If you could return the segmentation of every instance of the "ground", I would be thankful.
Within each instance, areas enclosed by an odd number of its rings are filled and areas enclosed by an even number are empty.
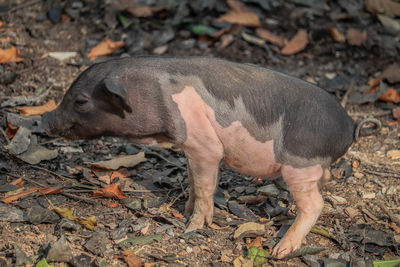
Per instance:
[[[94,266],[124,266],[125,262],[120,256],[123,249],[130,248],[143,262],[153,266],[175,265],[198,266],[232,266],[238,257],[247,255],[247,245],[261,235],[262,248],[269,250],[294,218],[295,206],[281,181],[268,179],[260,180],[241,175],[222,165],[213,226],[194,233],[184,234],[186,219],[182,218],[188,183],[183,152],[162,148],[148,148],[110,137],[89,141],[72,141],[51,138],[42,133],[35,133],[39,143],[50,149],[64,149],[55,159],[30,165],[2,149],[0,158],[1,168],[0,185],[6,185],[20,177],[24,178],[25,189],[43,185],[64,188],[60,193],[47,196],[55,206],[75,209],[76,215],[85,218],[95,215],[97,223],[94,232],[74,223],[69,227],[58,217],[50,223],[36,222],[32,219],[33,207],[49,207],[46,196],[32,194],[6,205],[23,211],[26,217],[17,223],[5,218],[0,221],[0,266],[13,266],[23,261],[19,250],[34,262],[46,255],[46,247],[65,236],[74,259],[52,261],[57,266],[88,266],[89,262]],[[159,12],[152,17],[138,19],[112,5],[112,1],[61,1],[58,6],[50,1],[9,1],[9,10],[0,17],[3,24],[0,28],[1,49],[17,46],[24,61],[1,64],[0,75],[7,72],[17,74],[16,80],[9,84],[0,84],[0,98],[24,96],[33,97],[41,94],[50,88],[49,92],[37,105],[53,99],[59,104],[64,93],[79,74],[91,64],[87,56],[92,47],[108,38],[115,41],[123,40],[126,46],[103,58],[155,53],[154,48],[168,46],[164,56],[211,56],[277,69],[328,88],[341,102],[353,79],[358,91],[367,85],[368,78],[375,77],[391,64],[399,61],[398,32],[387,30],[380,25],[378,20],[367,13],[360,1],[355,1],[360,13],[354,15],[351,10],[329,2],[321,8],[288,1],[267,9],[262,9],[254,3],[248,4],[262,19],[261,25],[274,30],[276,34],[289,39],[301,28],[307,28],[309,43],[306,49],[294,55],[281,55],[279,47],[269,44],[260,46],[242,39],[241,30],[254,35],[250,27],[233,29],[234,42],[222,48],[220,40],[195,36],[187,25],[212,23],[210,17],[218,17],[217,8],[206,11],[191,6],[192,17],[185,15],[189,23],[173,24],[171,20],[175,11]],[[328,259],[342,259],[356,266],[368,266],[369,261],[399,258],[400,238],[400,159],[399,155],[400,123],[395,123],[391,110],[397,106],[389,102],[374,99],[368,103],[361,103],[350,96],[345,109],[356,122],[367,117],[377,117],[384,124],[378,134],[360,138],[331,168],[332,177],[320,186],[326,204],[317,224],[327,230],[334,237],[328,238],[316,233],[309,233],[304,243],[311,246],[326,248],[315,259],[323,260],[326,267]],[[89,163],[137,153],[142,150],[146,152],[147,161],[127,170],[129,178],[121,177],[117,182],[127,196],[140,207],[133,208],[118,199],[92,196],[93,187],[100,188],[106,185],[95,177],[84,173]],[[346,42],[334,42],[328,30],[332,24],[343,31],[350,28],[362,29],[367,25],[367,40],[360,45],[351,45]],[[238,226],[249,221],[265,224],[265,231],[250,231],[235,240],[234,233]],[[280,266],[309,266],[310,257],[304,256],[283,261],[271,260],[265,265]],[[128,238],[161,234],[152,238],[161,240],[124,246],[120,244],[128,232]],[[77,55],[64,61],[50,57],[49,52],[77,51]],[[7,129],[7,113],[18,113],[14,104],[1,108],[2,128]],[[51,22],[45,12],[56,12],[62,8],[64,14],[59,22]],[[130,18],[133,24],[125,28],[121,26],[121,18],[116,20],[118,13]],[[260,189],[271,184],[279,193],[258,193]],[[173,36],[167,40],[153,41],[159,36],[164,36],[171,31]],[[276,205],[283,207],[284,212],[272,216],[270,212],[275,211]],[[65,11],[75,4],[77,15]],[[10,213],[0,206],[0,218]],[[1,136],[0,141],[3,148],[9,142]],[[390,84],[399,93],[399,82]],[[2,190],[0,197],[5,197],[8,190]],[[221,4],[228,10],[224,1],[215,1]],[[340,77],[346,81],[342,87]]]

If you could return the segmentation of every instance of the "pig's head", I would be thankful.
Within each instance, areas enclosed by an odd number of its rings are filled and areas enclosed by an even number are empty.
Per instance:
[[[81,74],[74,82],[66,93],[60,105],[53,111],[44,115],[42,121],[43,128],[49,136],[63,136],[72,139],[88,139],[106,135],[117,136],[119,128],[126,124],[126,117],[127,113],[132,113],[128,92],[123,84],[123,79],[117,76],[112,74],[112,70],[103,67],[98,64],[93,66]]]

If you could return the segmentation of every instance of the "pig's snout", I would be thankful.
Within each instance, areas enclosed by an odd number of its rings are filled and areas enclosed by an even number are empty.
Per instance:
[[[55,128],[54,124],[55,116],[55,111],[51,111],[53,112],[48,112],[43,115],[42,120],[42,127],[46,134],[47,135],[51,137],[58,135],[55,132]]]

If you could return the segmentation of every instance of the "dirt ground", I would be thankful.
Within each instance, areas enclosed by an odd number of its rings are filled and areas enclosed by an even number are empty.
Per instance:
[[[65,187],[61,193],[47,196],[56,206],[75,209],[76,215],[85,218],[95,215],[97,222],[95,230],[91,231],[75,223],[70,228],[61,226],[60,218],[51,223],[34,223],[28,218],[20,222],[0,221],[0,266],[15,266],[18,262],[31,267],[48,252],[48,247],[65,235],[72,259],[51,262],[56,266],[128,266],[121,256],[121,251],[129,248],[148,266],[233,266],[238,256],[247,257],[247,245],[260,235],[263,248],[268,251],[295,217],[295,206],[281,181],[267,179],[260,181],[237,173],[222,164],[216,203],[214,225],[199,232],[184,234],[186,219],[182,217],[188,184],[183,152],[157,148],[147,148],[110,137],[89,141],[73,141],[49,138],[43,133],[36,133],[39,143],[50,149],[64,149],[55,159],[32,165],[16,158],[2,149],[0,156],[1,170],[0,185],[5,185],[19,177],[25,178],[25,189],[40,185]],[[280,70],[323,86],[328,77],[356,76],[356,88],[366,85],[368,78],[380,73],[389,65],[399,61],[399,46],[387,47],[375,40],[386,40],[377,20],[368,18],[333,20],[331,16],[313,13],[311,8],[289,1],[269,11],[261,9],[262,25],[270,25],[267,20],[276,21],[275,32],[289,39],[301,28],[308,28],[309,43],[305,51],[284,57],[274,45],[270,49],[247,42],[238,34],[229,46],[221,48],[218,40],[202,46],[197,37],[183,26],[173,26],[166,16],[134,19],[134,27],[148,33],[155,30],[166,31],[165,24],[175,32],[174,37],[165,44],[150,43],[133,52],[132,35],[144,41],[142,35],[117,23],[108,23],[107,18],[116,14],[108,1],[76,1],[80,13],[75,18],[64,11],[75,1],[59,1],[64,10],[61,21],[53,24],[45,14],[55,4],[50,1],[40,1],[23,7],[28,1],[9,1],[9,8],[20,7],[0,16],[4,25],[0,27],[1,48],[17,47],[25,61],[2,64],[0,73],[11,72],[18,76],[13,83],[0,85],[1,98],[24,96],[34,97],[51,88],[48,94],[38,104],[54,99],[58,103],[75,78],[90,64],[87,55],[91,48],[105,39],[124,40],[127,45],[106,58],[141,54],[150,55],[158,46],[165,45],[169,48],[163,55],[174,56],[208,56],[255,64]],[[325,204],[317,224],[332,234],[331,239],[315,233],[309,233],[303,245],[325,248],[313,260],[322,266],[330,266],[328,258],[348,266],[369,266],[373,260],[392,260],[400,257],[400,155],[400,124],[395,122],[391,111],[397,105],[378,100],[363,104],[347,103],[346,110],[355,121],[374,116],[383,122],[382,130],[376,135],[360,138],[331,169],[332,177],[321,188]],[[120,179],[119,184],[129,198],[139,202],[139,208],[133,209],[114,198],[92,197],[92,187],[100,188],[106,185],[95,177],[84,175],[82,167],[88,167],[87,163],[133,154],[145,150],[147,161],[128,169],[130,178]],[[344,28],[368,28],[368,39],[363,45],[357,46],[334,42],[327,31],[328,25],[340,25]],[[289,211],[276,216],[270,216],[265,201],[259,201],[259,188],[272,184],[278,188],[280,198],[268,196],[271,200]],[[48,209],[47,197],[33,194],[7,205],[27,213],[36,205]],[[239,225],[249,221],[254,221],[267,225],[262,233],[251,232],[235,240],[234,234]],[[264,266],[312,266],[308,256],[281,261],[272,259]],[[127,235],[131,237],[158,235],[148,242],[122,247],[121,242]],[[65,61],[54,59],[49,52],[77,51],[77,55]],[[1,107],[2,129],[7,129],[7,113],[19,113],[14,106]],[[342,89],[332,91],[340,102],[351,83],[347,82]],[[188,38],[198,42],[193,47],[185,48]],[[244,196],[252,196],[255,202],[245,204]],[[331,14],[338,4],[327,2],[331,9],[327,14]],[[398,42],[400,34],[385,34]],[[395,82],[392,86],[398,93],[400,84]],[[1,136],[0,141],[3,148],[8,142]],[[86,188],[73,186],[78,182],[90,187]],[[6,196],[7,191],[0,191],[0,197]],[[21,253],[31,260],[23,261]],[[201,14],[193,19],[201,21]],[[69,148],[83,149],[77,152]]]

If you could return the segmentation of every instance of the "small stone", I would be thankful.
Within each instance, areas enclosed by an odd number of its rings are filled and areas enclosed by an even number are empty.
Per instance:
[[[0,185],[0,193],[4,193],[12,191],[14,191],[20,188],[20,187],[10,184],[2,184],[4,185]]]
[[[196,43],[196,39],[190,38],[192,39],[189,39],[182,41],[181,45],[183,49],[190,49],[194,47]]]
[[[72,57],[75,57],[77,54],[77,52],[51,52],[50,51],[49,56],[56,59],[60,61],[64,61]]]
[[[239,193],[240,194],[244,192],[246,188],[243,186],[239,186],[234,189],[237,193]]]
[[[250,187],[246,187],[245,192],[247,194],[252,194],[256,193],[257,189],[257,188],[253,186],[248,186]]]
[[[347,203],[347,200],[345,198],[338,196],[329,196],[328,198],[333,204],[338,205],[343,205]]]
[[[24,213],[22,210],[9,206],[0,202],[0,221],[15,222],[22,222],[26,221]]]
[[[141,210],[142,204],[140,199],[130,198],[126,198],[121,200],[121,204],[125,205],[127,207],[132,210]]]
[[[16,244],[15,246],[15,250],[16,266],[24,266],[29,265],[33,263],[33,259],[32,259],[26,255],[24,251],[22,251]]]
[[[161,55],[165,53],[166,51],[167,53],[168,47],[167,45],[162,45],[164,46],[159,46],[155,48],[152,52],[153,54],[157,55]]]
[[[186,249],[187,254],[188,253],[192,253],[193,249],[192,248],[188,246]]]
[[[107,244],[111,244],[110,240],[108,239],[107,234],[106,232],[96,232],[98,233],[94,233],[92,237],[86,242],[84,246],[87,250],[96,255],[103,256],[103,255],[107,248]]]
[[[62,14],[62,10],[61,6],[57,5],[57,6],[50,8],[47,15],[48,15],[49,20],[53,23],[56,23],[60,21],[61,19]]]
[[[54,243],[50,245],[50,250],[49,248],[47,256],[46,258],[48,262],[69,262],[73,257],[71,250],[66,239],[64,235],[62,235],[59,240],[58,240]]]
[[[354,172],[353,176],[358,179],[362,178],[363,176],[364,178],[364,174],[360,172]]]
[[[355,209],[351,207],[347,207],[345,208],[345,212],[352,220],[355,216],[359,215],[359,214],[358,210]]]
[[[280,191],[275,185],[276,184],[270,184],[259,188],[257,191],[262,194],[271,197],[277,197]]]
[[[56,223],[60,220],[60,216],[53,211],[48,209],[45,209],[37,205],[34,205],[30,210],[28,214],[28,219],[32,224],[51,223]]]
[[[362,194],[362,198],[367,199],[374,199],[376,196],[377,195],[373,192],[363,192]]]
[[[395,195],[397,193],[397,189],[393,186],[391,186],[386,190],[386,194],[389,195]]]
[[[355,168],[359,167],[359,161],[356,161],[356,160],[352,162],[352,167]]]
[[[391,150],[387,152],[387,156],[392,159],[395,160],[400,159],[400,150]]]

